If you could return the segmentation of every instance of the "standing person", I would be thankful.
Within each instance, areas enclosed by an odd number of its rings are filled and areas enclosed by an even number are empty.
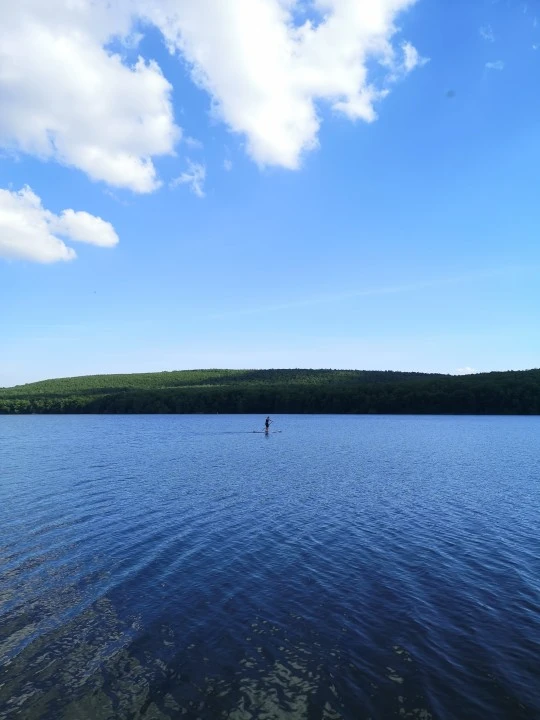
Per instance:
[[[265,432],[268,433],[269,431],[270,423],[271,425],[272,421],[269,416],[268,416],[265,421]]]

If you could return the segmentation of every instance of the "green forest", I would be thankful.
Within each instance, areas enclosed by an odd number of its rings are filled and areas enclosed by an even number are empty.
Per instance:
[[[540,370],[494,372],[463,376],[385,371],[306,370],[221,370],[217,369],[134,374],[86,376],[43,381],[0,390],[0,414],[60,413],[312,413],[362,414],[366,413],[413,414],[540,414]]]

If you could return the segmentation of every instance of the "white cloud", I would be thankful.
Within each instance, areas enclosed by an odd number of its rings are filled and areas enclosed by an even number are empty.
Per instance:
[[[491,62],[487,62],[485,66],[488,70],[494,70],[501,71],[505,68],[505,64],[502,60],[498,60],[498,61]]]
[[[452,374],[457,375],[467,375],[476,374],[477,370],[471,367],[466,366],[468,367],[460,368],[456,369]]]
[[[228,172],[229,172],[232,170],[233,166],[233,164],[231,160],[227,158],[224,161],[223,165],[225,170]]]
[[[171,100],[172,87],[155,61],[141,58],[130,66],[110,49],[116,43],[120,49],[138,48],[144,28],[152,24],[160,30],[170,50],[181,55],[196,83],[210,94],[213,111],[232,131],[245,137],[248,154],[259,164],[298,168],[303,153],[317,147],[320,123],[319,104],[323,103],[352,120],[375,121],[377,104],[386,96],[392,83],[425,62],[409,42],[394,43],[397,17],[417,0],[137,0],[7,0],[2,3],[0,30],[0,148],[53,160],[85,172],[90,178],[140,193],[151,192],[161,185],[153,161],[160,156],[173,153],[181,132],[174,122]],[[367,71],[379,63],[379,79]]]
[[[173,188],[181,184],[188,184],[193,193],[200,198],[205,197],[204,187],[204,183],[206,176],[206,169],[204,165],[188,160],[188,170],[172,181],[171,180],[170,187]]]
[[[138,40],[132,32],[132,0],[18,0],[2,3],[0,30],[0,146],[49,159],[80,169],[93,179],[142,193],[154,190],[159,184],[152,158],[172,153],[180,131],[174,124],[170,97],[171,87],[156,63],[139,58],[134,66],[128,68],[118,56],[105,48],[116,37],[124,38],[128,45]]]
[[[118,237],[111,224],[103,220],[84,211],[76,212],[70,209],[63,211],[61,215],[56,219],[52,220],[50,224],[53,231],[74,241],[87,243],[102,247],[114,247],[118,242]]]
[[[482,38],[487,41],[492,43],[495,42],[495,37],[492,26],[488,24],[480,27],[479,32]]]
[[[295,24],[294,13],[300,6],[299,0],[181,0],[138,0],[141,13],[161,30],[171,50],[181,53],[190,64],[193,79],[212,96],[214,114],[223,119],[230,129],[245,136],[249,155],[261,165],[276,165],[293,169],[299,166],[302,153],[317,146],[320,120],[316,105],[323,101],[352,120],[374,121],[376,117],[375,104],[388,93],[387,83],[374,83],[368,73],[368,63],[377,60],[389,78],[408,71],[419,63],[419,56],[410,44],[403,45],[406,60],[403,64],[392,44],[397,14],[414,4],[415,0],[317,0],[301,4],[314,16],[299,26]]]
[[[429,62],[429,59],[421,57],[416,48],[409,42],[405,42],[402,46],[404,57],[403,68],[406,74],[407,73],[411,72],[414,68],[423,66]]]
[[[73,260],[76,256],[75,251],[64,243],[58,236],[74,241],[81,242],[103,247],[112,247],[118,243],[118,237],[112,225],[98,217],[82,212],[76,212],[70,209],[64,211],[58,216],[43,208],[41,200],[28,186],[17,192],[0,188],[0,257],[11,259],[23,259],[43,263]]]

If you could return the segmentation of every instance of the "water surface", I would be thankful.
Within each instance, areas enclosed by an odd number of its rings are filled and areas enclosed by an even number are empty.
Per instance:
[[[255,434],[264,418],[219,416],[28,416],[0,418],[0,719],[97,720],[117,718],[290,719],[444,718],[461,720],[540,717],[539,661],[540,657],[540,417],[284,416],[275,420],[276,435]]]

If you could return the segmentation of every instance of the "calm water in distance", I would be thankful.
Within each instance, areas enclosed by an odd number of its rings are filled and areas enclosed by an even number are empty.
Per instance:
[[[0,416],[0,719],[77,720],[189,718],[347,720],[398,718],[476,720],[540,718],[540,417],[286,416],[275,418],[275,435],[253,434],[262,428],[262,416],[210,416]]]

